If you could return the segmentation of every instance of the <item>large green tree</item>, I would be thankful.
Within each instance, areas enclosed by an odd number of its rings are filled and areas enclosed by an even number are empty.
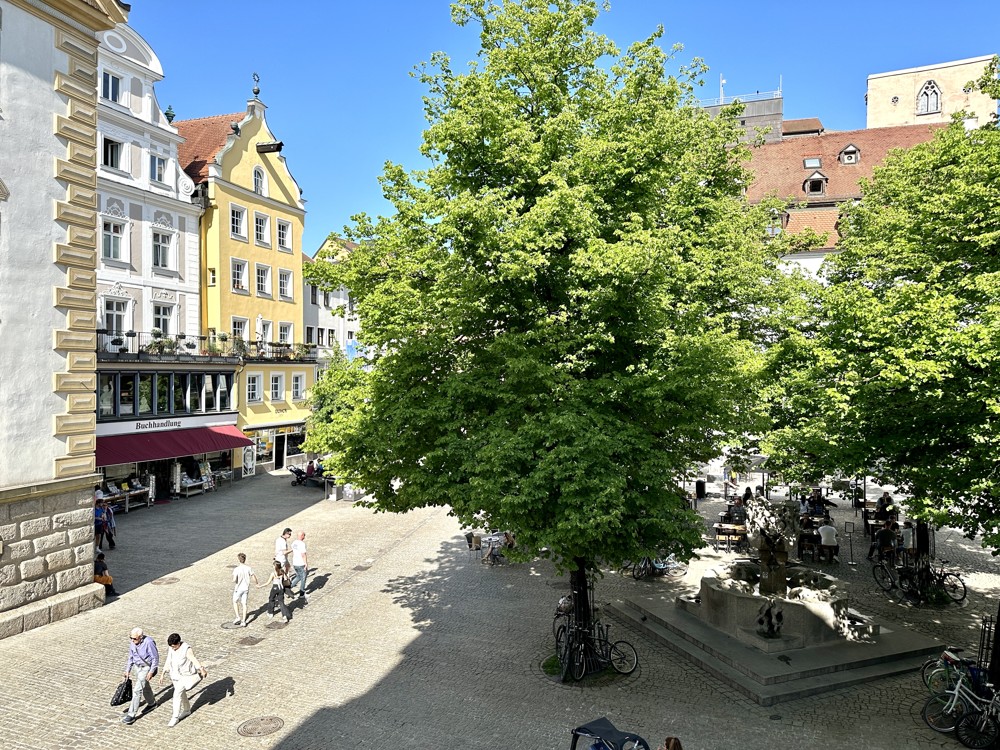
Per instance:
[[[662,545],[686,557],[699,545],[704,525],[689,509],[676,482],[694,464],[717,456],[726,441],[760,428],[756,391],[761,375],[762,343],[778,335],[787,282],[777,259],[788,247],[766,237],[774,206],[747,206],[741,195],[749,176],[741,164],[750,156],[733,110],[713,119],[693,103],[700,63],[668,76],[659,32],[623,52],[591,29],[598,10],[591,0],[468,1],[452,6],[457,24],[479,26],[482,45],[478,60],[459,74],[442,53],[419,71],[428,89],[423,154],[431,166],[413,173],[388,163],[381,182],[396,212],[388,218],[355,217],[355,250],[331,253],[314,265],[310,280],[328,287],[345,283],[357,299],[367,371],[353,370],[354,398],[329,411],[335,423],[319,446],[335,453],[339,473],[374,493],[376,507],[390,512],[444,504],[465,524],[512,530],[525,553],[546,552],[578,582],[597,559],[612,561],[649,554]]]
[[[799,475],[837,468],[860,474],[869,472],[912,493],[911,512],[982,535],[989,546],[1000,547],[1000,203],[1000,132],[994,123],[969,131],[958,121],[929,142],[891,155],[863,186],[863,200],[841,211],[841,253],[829,263],[817,323],[786,343],[786,425],[772,434],[766,446],[773,464]]]

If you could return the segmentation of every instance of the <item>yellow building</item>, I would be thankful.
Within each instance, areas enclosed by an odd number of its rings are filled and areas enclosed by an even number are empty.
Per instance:
[[[256,456],[244,452],[243,475],[254,473],[255,468],[280,468],[300,452],[308,410],[305,396],[314,383],[316,371],[315,349],[304,344],[301,245],[305,213],[301,192],[281,154],[282,146],[266,124],[265,109],[256,86],[245,112],[174,122],[186,142],[180,148],[181,165],[194,181],[205,210],[201,225],[201,327],[220,349],[242,357],[236,391],[240,426],[246,435],[257,440]]]

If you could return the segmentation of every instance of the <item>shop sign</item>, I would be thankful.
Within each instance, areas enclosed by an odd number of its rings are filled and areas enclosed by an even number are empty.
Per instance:
[[[236,425],[236,414],[232,412],[191,416],[170,416],[115,422],[109,422],[99,423],[96,428],[96,436],[105,436],[176,430],[202,427]]]

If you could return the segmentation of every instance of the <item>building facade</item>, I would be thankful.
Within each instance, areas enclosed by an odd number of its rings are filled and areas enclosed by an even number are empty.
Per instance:
[[[0,435],[0,637],[6,637],[102,604],[104,587],[93,583],[93,492],[95,473],[97,198],[97,34],[127,20],[127,7],[111,0],[0,0],[0,281],[9,293],[0,297],[0,400],[8,408]]]
[[[869,75],[866,98],[868,128],[877,128],[919,124],[948,123],[955,112],[964,111],[970,114],[970,127],[987,124],[997,112],[997,101],[979,91],[972,90],[967,84],[981,77],[992,56],[989,55],[950,62]]]
[[[255,86],[254,96],[247,104],[246,112],[177,122],[179,133],[186,139],[180,150],[181,164],[197,186],[196,191],[205,211],[201,224],[201,326],[212,342],[220,342],[241,359],[238,388],[239,428],[256,443],[255,455],[245,451],[242,470],[247,475],[259,468],[279,468],[300,457],[308,408],[306,398],[316,376],[316,351],[305,343],[303,336],[302,236],[306,211],[301,193],[281,153],[283,146],[267,126],[264,105]]]
[[[236,396],[234,386],[239,358],[210,343],[201,326],[199,221],[203,207],[194,198],[195,184],[179,165],[178,149],[182,139],[158,104],[154,86],[164,75],[154,51],[131,27],[121,24],[102,33],[98,54],[98,218],[96,230],[100,239],[97,272],[97,467],[102,472],[102,491],[128,510],[131,505],[205,490],[221,477],[231,478],[248,441],[236,429]]]
[[[304,284],[304,309],[305,343],[316,344],[320,368],[328,361],[333,351],[339,349],[350,361],[357,355],[357,340],[360,324],[355,307],[355,299],[344,286],[334,290],[324,290],[310,284]],[[316,253],[317,257],[334,258],[341,249],[350,250],[356,244],[339,238],[328,238]],[[303,256],[303,265],[313,262],[311,258]]]

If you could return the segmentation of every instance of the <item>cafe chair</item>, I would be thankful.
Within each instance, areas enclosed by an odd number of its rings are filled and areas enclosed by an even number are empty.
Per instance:
[[[836,546],[828,545],[820,545],[817,554],[819,562],[828,562],[832,563],[834,562]]]
[[[482,559],[482,541],[481,536],[477,534],[473,534],[469,539],[469,559],[471,560],[475,555]]]

